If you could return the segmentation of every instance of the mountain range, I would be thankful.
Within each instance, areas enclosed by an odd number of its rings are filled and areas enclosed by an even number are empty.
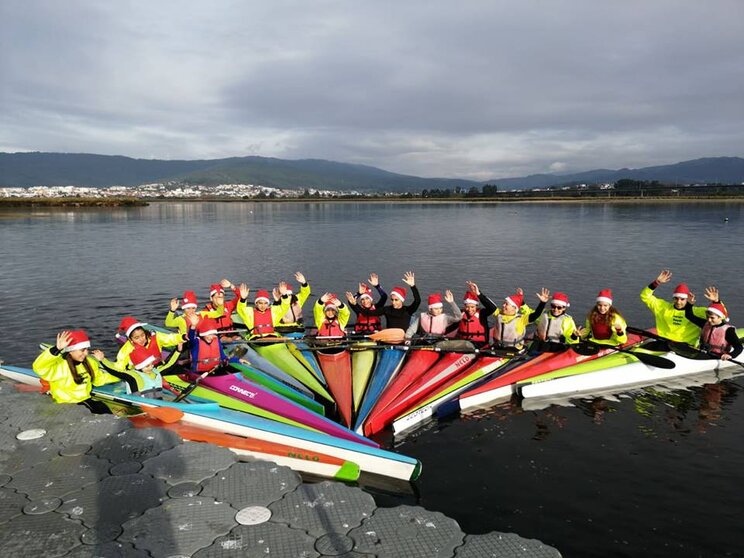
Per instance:
[[[737,157],[716,157],[696,159],[668,165],[618,170],[600,169],[570,174],[541,174],[510,178],[496,178],[482,182],[447,178],[425,178],[394,173],[370,166],[315,159],[290,160],[253,156],[206,160],[151,160],[107,155],[27,152],[23,153],[0,153],[0,186],[17,187],[74,185],[91,187],[130,186],[159,182],[212,185],[223,184],[253,184],[280,188],[407,192],[416,192],[426,189],[479,189],[485,184],[497,185],[503,190],[542,188],[567,184],[614,182],[622,178],[684,184],[705,183],[744,184],[744,159]]]

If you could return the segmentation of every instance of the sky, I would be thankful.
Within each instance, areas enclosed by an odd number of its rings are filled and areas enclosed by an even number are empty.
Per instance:
[[[486,180],[540,173],[566,173],[602,168],[636,168],[712,156],[744,156],[744,3],[740,0],[641,0],[399,1],[154,0],[103,2],[95,0],[0,0],[0,151],[82,152],[159,159],[206,159],[251,155],[292,159],[316,158],[369,165],[408,175]]]

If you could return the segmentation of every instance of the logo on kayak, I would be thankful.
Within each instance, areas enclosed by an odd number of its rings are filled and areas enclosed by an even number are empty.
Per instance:
[[[256,393],[247,390],[239,387],[235,385],[230,385],[229,389],[230,391],[234,391],[249,398],[254,398],[256,395]]]
[[[316,456],[289,451],[287,454],[288,457],[298,459],[310,461],[319,462],[320,458]]]

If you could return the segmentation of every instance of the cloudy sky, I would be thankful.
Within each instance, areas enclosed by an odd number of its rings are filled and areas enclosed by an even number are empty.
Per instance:
[[[407,174],[478,179],[663,164],[705,156],[744,156],[744,1],[627,0],[614,2],[593,0],[447,1],[430,0],[328,1],[237,0],[189,1],[1,0],[0,5],[0,151],[45,151],[119,154],[133,157],[180,159],[256,155],[286,158],[319,158],[372,165]]]

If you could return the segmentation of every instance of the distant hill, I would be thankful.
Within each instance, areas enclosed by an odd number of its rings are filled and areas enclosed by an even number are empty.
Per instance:
[[[715,157],[697,159],[674,164],[633,169],[624,168],[619,170],[600,169],[565,175],[540,174],[523,177],[494,179],[484,182],[484,184],[493,184],[505,189],[522,189],[543,188],[551,186],[574,184],[613,183],[623,178],[651,181],[655,180],[664,183],[694,184],[703,183],[741,184],[744,180],[744,159],[737,157]]]
[[[118,185],[131,186],[156,182],[179,181],[185,183],[211,185],[230,183],[254,184],[281,188],[408,192],[437,189],[478,188],[485,184],[498,185],[501,190],[541,188],[552,186],[583,183],[614,182],[622,178],[684,184],[701,183],[717,183],[738,184],[744,182],[744,159],[736,157],[705,158],[669,165],[632,169],[609,170],[601,169],[566,175],[542,174],[516,178],[498,178],[482,182],[458,179],[426,178],[393,173],[369,166],[314,159],[288,160],[253,156],[208,160],[148,160],[117,156],[34,152],[30,153],[0,153],[0,186],[18,187],[68,185],[102,187]]]
[[[337,190],[390,191],[398,192],[419,191],[426,189],[447,189],[481,187],[479,182],[456,179],[422,178],[388,172],[374,167],[313,159],[291,160],[251,156],[211,160],[174,161],[134,159],[126,157],[85,154],[34,153],[0,153],[0,186],[18,187],[68,185],[102,187],[118,185],[131,186],[155,182],[178,181],[186,183],[211,185],[237,183],[299,189],[310,188]]]

